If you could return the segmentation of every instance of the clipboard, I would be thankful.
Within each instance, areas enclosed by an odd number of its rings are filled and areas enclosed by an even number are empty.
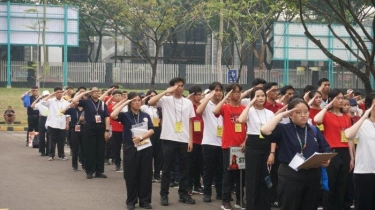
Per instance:
[[[317,168],[321,166],[321,162],[324,161],[332,159],[333,157],[337,155],[337,153],[318,153],[316,152],[311,156],[304,162],[299,166],[297,167],[298,171],[300,169],[304,169]]]

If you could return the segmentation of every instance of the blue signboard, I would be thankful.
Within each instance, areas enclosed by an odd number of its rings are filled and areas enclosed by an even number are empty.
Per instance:
[[[236,83],[238,77],[238,73],[236,69],[231,69],[233,70],[229,70],[227,76],[227,83]]]

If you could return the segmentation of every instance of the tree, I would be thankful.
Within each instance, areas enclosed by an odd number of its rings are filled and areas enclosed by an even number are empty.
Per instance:
[[[374,63],[375,50],[374,48],[375,16],[373,11],[375,4],[375,0],[338,0],[334,1],[330,0],[298,0],[298,2],[294,1],[290,1],[292,6],[296,6],[299,10],[300,19],[305,31],[304,34],[315,44],[320,48],[325,55],[333,61],[339,64],[361,79],[365,87],[366,92],[369,93],[373,91],[370,81],[370,77],[374,78],[375,74]],[[337,40],[346,48],[349,53],[358,59],[358,63],[352,63],[341,59],[324,46],[318,38],[311,34],[306,23],[308,21],[315,22],[319,20],[325,24],[327,24],[327,26],[335,38]],[[334,30],[332,24],[340,24],[344,27],[354,45],[358,48],[358,53],[348,44],[348,40],[340,36],[338,32]],[[372,26],[371,31],[367,31],[365,27],[367,24]],[[365,71],[362,73],[360,66],[365,66]],[[360,35],[364,33],[364,37]]]
[[[110,21],[110,26],[113,30],[117,30],[121,34],[131,41],[134,46],[136,46],[136,53],[149,63],[152,69],[151,84],[151,88],[153,88],[155,84],[155,79],[158,61],[160,54],[161,47],[168,42],[169,37],[189,27],[194,22],[194,18],[189,14],[194,5],[198,1],[166,0],[134,1],[112,0],[105,0],[104,2],[108,7],[104,9],[100,8],[104,17]]]

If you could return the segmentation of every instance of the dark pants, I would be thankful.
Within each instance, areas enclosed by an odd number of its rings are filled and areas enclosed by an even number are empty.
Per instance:
[[[151,203],[152,187],[152,146],[139,151],[134,147],[134,143],[130,140],[126,144],[124,141],[123,152],[123,156],[124,160],[123,163],[124,173],[124,177],[126,185],[127,194],[126,205],[135,205],[139,198],[139,204],[142,205]]]
[[[27,117],[28,123],[27,138],[27,142],[25,143],[29,143],[29,132],[33,131],[38,132],[39,130],[39,116],[37,115],[28,115],[28,119]]]
[[[109,139],[109,140],[105,142],[105,156],[104,154],[105,159],[114,159],[113,143],[114,139],[113,141],[113,134]]]
[[[204,166],[203,173],[204,195],[212,195],[212,184],[214,177],[215,179],[215,187],[217,195],[217,197],[222,197],[222,188],[223,166],[223,161],[219,161],[223,159],[223,152],[221,147],[219,146],[206,145],[202,145],[203,160]]]
[[[332,158],[328,167],[327,168],[329,191],[323,191],[323,206],[324,210],[340,210],[344,209],[344,202],[347,189],[347,181],[349,173],[350,160],[350,156],[348,148],[341,148],[332,150],[339,154]]]
[[[99,173],[104,173],[104,164],[105,142],[104,136],[105,128],[105,124],[93,123],[86,123],[84,127],[84,149],[85,157],[84,159],[85,163],[86,171],[87,174]]]
[[[72,152],[72,167],[76,169],[78,168],[78,156],[82,161],[82,167],[85,168],[84,159],[84,144],[83,131],[77,132],[76,132],[74,127],[71,127],[70,130],[70,135],[71,145],[70,145]],[[80,154],[79,152],[80,150]]]
[[[246,188],[246,200],[247,208],[253,210],[264,210],[271,209],[270,195],[270,191],[267,186],[265,179],[269,174],[267,166],[267,162],[270,152],[270,142],[263,139],[259,139],[259,135],[248,135],[246,142],[245,163],[246,167],[245,171],[246,176],[245,180]]]
[[[242,201],[242,198],[241,198],[240,193],[242,193],[242,197],[245,195],[243,194],[245,174],[244,170],[228,170],[229,166],[230,157],[230,153],[229,149],[224,149],[222,150],[223,154],[223,169],[222,190],[222,197],[223,201],[229,202],[231,199],[231,191],[235,182],[236,186],[236,191],[235,189],[236,195],[236,200],[238,201]],[[242,173],[242,184],[241,181],[241,177],[240,173]]]
[[[45,125],[47,117],[41,116],[39,119],[39,152],[42,154],[49,154],[49,137],[47,132],[47,128],[46,130]]]
[[[280,163],[280,162],[277,157],[278,157],[278,149],[276,149],[275,152],[275,156],[274,163],[272,166],[270,175],[273,185],[270,190],[270,199],[271,203],[273,203],[278,201],[278,194],[277,190],[278,182],[278,171]]]
[[[193,144],[193,149],[192,151],[188,153],[188,170],[187,174],[188,178],[188,187],[189,189],[196,188],[201,188],[201,182],[200,184],[202,168],[203,164],[202,147],[200,144]]]
[[[154,166],[154,173],[153,175],[155,179],[160,179],[160,172],[162,169],[163,160],[163,156],[162,141],[160,140],[161,128],[159,127],[155,127],[154,129],[154,133],[150,138],[152,145],[153,150],[153,154],[154,162],[153,160]]]
[[[279,176],[278,189],[278,194],[279,204],[280,210],[315,210],[318,208],[320,189],[320,177],[321,177],[319,168],[315,169],[302,170],[296,171],[291,168],[285,163],[281,163],[279,167],[278,176]]]
[[[354,190],[355,200],[355,209],[358,210],[366,210],[375,209],[375,174],[354,174],[354,184],[355,192]]]
[[[64,141],[66,133],[66,130],[64,129],[60,129],[49,127],[48,128],[48,132],[50,135],[49,154],[50,157],[54,157],[55,156],[55,152],[56,144],[57,144],[58,153],[58,157],[65,157],[64,148]]]
[[[121,151],[122,139],[122,132],[112,131],[112,137],[111,135],[112,140],[111,144],[113,153],[113,157],[116,165],[120,165],[122,160],[120,155]]]
[[[174,158],[173,158],[175,153],[178,155],[179,159],[179,188],[178,192],[180,196],[187,194],[188,189],[187,188],[187,148],[188,144],[174,141],[167,140],[163,140],[163,167],[162,171],[163,175],[162,177],[160,194],[161,196],[169,194],[169,190],[170,176],[165,176],[164,174],[171,174],[173,163]]]

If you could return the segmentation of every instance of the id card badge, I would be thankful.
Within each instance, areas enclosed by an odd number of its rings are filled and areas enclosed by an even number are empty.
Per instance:
[[[358,144],[358,138],[354,138],[353,142],[354,140],[354,144]]]
[[[348,139],[346,138],[344,130],[342,130],[341,133],[341,142],[343,143],[347,143],[348,141]]]
[[[62,114],[61,110],[56,111],[58,112],[58,116],[62,116]]]
[[[194,121],[193,125],[194,127],[194,132],[201,132],[201,122],[199,121]]]
[[[264,139],[264,137],[261,132],[260,130],[259,139]]]
[[[269,175],[264,179],[266,184],[266,185],[268,188],[268,189],[272,188],[273,185],[271,179]]]
[[[301,153],[297,153],[289,164],[289,168],[290,167],[296,171],[298,171],[298,167],[305,162],[305,158]]]
[[[321,131],[324,131],[324,125],[322,124],[318,125],[315,126]]]
[[[102,122],[101,119],[100,115],[95,115],[95,119],[96,123],[101,123]]]
[[[81,130],[81,125],[77,125],[79,124],[75,125],[75,132],[80,132]]]
[[[160,119],[158,118],[153,118],[152,120],[154,128],[155,127],[159,127]]]
[[[217,126],[216,136],[218,137],[222,137],[223,131],[223,126]]]
[[[182,122],[175,122],[175,132],[177,133],[181,133],[182,131]]]
[[[237,133],[241,133],[242,131],[242,124],[238,123],[235,123],[235,132]]]

